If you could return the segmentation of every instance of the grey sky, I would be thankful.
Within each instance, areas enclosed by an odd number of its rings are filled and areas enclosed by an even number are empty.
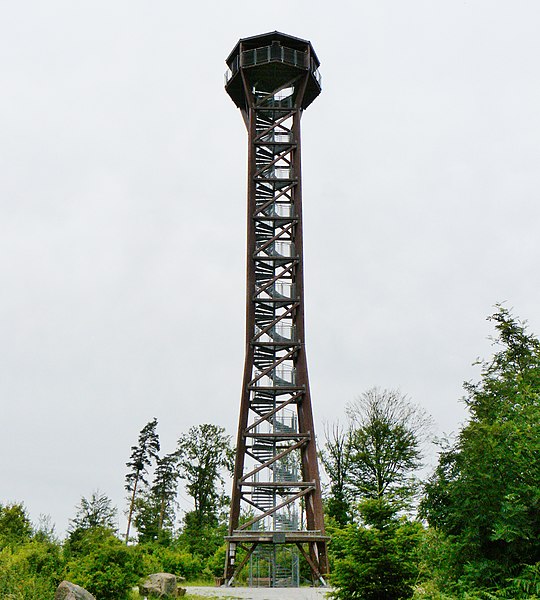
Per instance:
[[[398,387],[433,415],[439,432],[455,430],[466,415],[460,402],[462,381],[479,376],[471,361],[490,352],[491,325],[484,320],[496,302],[505,301],[540,334],[538,247],[540,156],[539,5],[538,1],[291,1],[272,11],[268,3],[237,2],[24,1],[3,3],[0,24],[0,438],[0,502],[24,500],[33,518],[48,512],[62,532],[80,497],[100,488],[123,509],[124,464],[142,426],[156,415],[164,451],[172,451],[177,437],[191,425],[213,421],[235,434],[243,362],[245,239],[246,133],[239,113],[223,90],[224,60],[239,38],[277,29],[312,41],[322,64],[323,92],[303,117],[303,143],[307,341],[316,424],[342,416],[344,404],[370,386]]]

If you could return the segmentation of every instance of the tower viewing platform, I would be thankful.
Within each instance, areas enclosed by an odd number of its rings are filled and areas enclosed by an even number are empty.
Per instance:
[[[310,42],[277,31],[240,40],[227,59],[226,90],[241,113],[248,131],[247,256],[245,360],[238,431],[225,571],[225,585],[233,585],[242,568],[249,563],[251,584],[264,580],[274,586],[299,585],[299,558],[308,562],[313,581],[325,586],[328,563],[316,445],[305,347],[300,120],[303,112],[321,92],[319,61]]]
[[[310,42],[275,31],[267,34],[241,39],[226,60],[228,68],[225,74],[226,90],[235,104],[240,108],[244,107],[246,101],[242,76],[242,71],[256,70],[258,81],[263,86],[273,89],[275,85],[283,85],[300,73],[307,73],[306,88],[302,99],[301,108],[306,109],[321,92],[321,76],[319,72],[320,63]]]

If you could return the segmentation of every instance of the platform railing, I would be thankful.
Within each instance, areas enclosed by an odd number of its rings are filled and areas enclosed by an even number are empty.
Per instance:
[[[238,71],[240,67],[249,67],[264,64],[271,62],[280,62],[304,69],[310,69],[320,85],[320,75],[316,69],[314,60],[309,61],[307,52],[286,47],[279,44],[273,44],[271,45],[244,51],[239,55],[235,56],[225,74],[225,83],[227,84],[230,80]]]

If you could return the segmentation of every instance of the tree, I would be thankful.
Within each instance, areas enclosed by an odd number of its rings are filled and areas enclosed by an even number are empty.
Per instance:
[[[190,547],[195,547],[209,553],[211,548],[205,547],[203,531],[209,528],[214,528],[218,523],[218,514],[220,509],[226,501],[222,487],[224,483],[222,472],[226,470],[232,473],[233,463],[233,451],[231,447],[230,436],[226,435],[224,428],[211,424],[204,424],[190,428],[188,432],[179,438],[176,455],[178,459],[179,477],[186,481],[185,489],[194,501],[194,510],[185,515],[185,525],[184,532],[187,536]]]
[[[165,526],[172,527],[175,517],[175,500],[177,492],[177,485],[179,474],[177,470],[177,455],[174,453],[165,456],[158,460],[152,486],[150,491],[152,495],[156,500],[159,508],[158,519],[158,532],[161,532]]]
[[[55,591],[63,577],[65,564],[60,544],[46,540],[34,539],[21,541],[14,545],[0,549],[0,597],[4,600],[34,600],[54,597]]]
[[[351,524],[335,533],[332,546],[336,558],[331,580],[336,589],[331,597],[341,600],[399,600],[411,598],[414,585],[418,576],[417,551],[423,535],[423,529],[420,523],[396,519],[391,506],[383,500],[366,500],[359,505],[365,523],[374,517],[379,526],[364,527]],[[385,524],[381,526],[383,512]]]
[[[493,342],[500,347],[491,359],[481,363],[481,378],[479,383],[465,383],[466,396],[465,401],[471,416],[453,443],[442,449],[438,466],[426,486],[421,512],[431,525],[444,534],[453,548],[454,570],[452,575],[455,586],[501,589],[522,571],[530,574],[532,566],[540,560],[540,403],[540,341],[527,332],[525,323],[518,321],[505,307],[497,306],[497,311],[489,318],[495,325],[497,336]]]
[[[335,423],[330,427],[325,427],[325,443],[320,453],[321,460],[326,473],[330,480],[330,487],[326,505],[328,515],[335,520],[339,526],[344,526],[351,521],[351,491],[349,482],[352,454],[351,450],[352,432],[350,427],[344,428],[339,423]]]
[[[34,528],[34,539],[37,539],[39,541],[47,541],[53,543],[57,541],[57,537],[55,531],[55,525],[50,515],[48,514],[40,514],[37,523]]]
[[[148,493],[139,499],[136,506],[134,522],[138,532],[140,542],[152,541],[156,540],[163,541],[172,537],[172,530],[175,519],[175,512],[178,475],[176,452],[158,459],[153,481]]]
[[[23,504],[11,504],[4,506],[0,505],[0,550],[5,546],[11,546],[23,543],[30,540],[32,533],[32,527],[25,508]]]
[[[143,575],[143,557],[138,553],[136,548],[127,546],[122,542],[109,530],[98,527],[82,531],[78,530],[77,541],[69,540],[65,552],[68,559],[65,576],[69,580],[83,587],[101,600],[127,600],[131,597],[131,591]]]
[[[70,530],[72,533],[76,531],[82,531],[96,528],[100,528],[115,531],[116,529],[117,509],[113,506],[110,498],[98,490],[93,492],[89,500],[83,496],[79,504],[76,508],[77,511],[75,517],[70,522]]]
[[[411,597],[413,584],[418,574],[416,555],[424,531],[421,525],[399,516],[400,512],[412,513],[412,503],[418,484],[413,473],[421,464],[421,445],[431,425],[431,419],[421,409],[413,405],[398,391],[372,388],[346,407],[349,423],[346,429],[336,426],[328,436],[322,461],[330,475],[333,507],[338,508],[342,527],[346,518],[353,517],[356,521],[336,531],[332,552],[335,558],[332,582],[336,588],[334,598],[346,600],[357,598],[367,600],[397,600]]]
[[[125,538],[127,543],[129,539],[129,533],[136,501],[137,493],[140,489],[141,484],[148,485],[146,477],[148,473],[148,469],[152,463],[152,460],[157,460],[160,447],[159,438],[156,431],[157,423],[157,419],[155,418],[147,423],[140,432],[137,446],[132,446],[130,459],[125,465],[131,469],[127,474],[125,478],[125,488],[130,494],[126,534]]]
[[[356,401],[347,405],[347,412],[351,422],[350,461],[348,480],[355,496],[360,499],[384,499],[404,505],[412,498],[418,485],[413,472],[421,466],[421,445],[431,426],[431,420],[421,408],[412,404],[398,390],[381,390],[373,388],[363,393]]]
[[[189,429],[188,433],[178,439],[177,454],[180,478],[186,481],[186,490],[194,502],[195,513],[202,519],[215,517],[223,496],[217,486],[225,483],[221,472],[225,469],[232,472],[233,452],[230,443],[230,436],[225,434],[224,428],[211,424],[203,424]]]

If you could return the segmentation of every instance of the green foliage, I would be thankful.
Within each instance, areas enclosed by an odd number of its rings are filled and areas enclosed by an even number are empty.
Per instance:
[[[171,543],[175,518],[176,499],[178,477],[176,452],[157,459],[157,463],[152,484],[147,493],[142,494],[135,501],[134,522],[138,532],[138,541],[144,543],[157,540],[160,544],[167,545]]]
[[[183,548],[178,546],[171,546],[165,547],[157,543],[149,543],[147,544],[140,544],[138,547],[146,556],[151,557],[155,564],[159,564],[159,568],[155,568],[148,571],[148,573],[161,571],[171,573],[185,578],[189,580],[199,579],[205,567],[205,562],[201,557],[191,554]]]
[[[540,561],[534,564],[525,566],[518,575],[510,580],[507,592],[513,596],[508,595],[507,597],[520,598],[536,598],[540,597]]]
[[[426,486],[426,493],[421,505],[421,511],[430,524],[446,536],[446,543],[454,546],[453,559],[449,566],[449,576],[462,593],[474,589],[500,594],[507,588],[514,589],[521,573],[529,573],[540,556],[540,401],[540,342],[504,308],[499,307],[491,319],[495,324],[498,335],[495,341],[501,348],[490,361],[482,363],[482,376],[479,383],[465,385],[467,396],[465,400],[470,412],[470,418],[454,443],[443,448],[436,471]]]
[[[206,559],[206,565],[204,570],[204,574],[210,577],[221,577],[223,574],[223,567],[225,563],[225,559],[227,548],[226,544],[223,541],[223,537],[221,537],[222,543],[220,547],[215,551],[213,555]],[[238,560],[241,560],[239,553],[238,555]]]
[[[230,443],[230,436],[226,435],[224,428],[211,424],[203,424],[189,429],[188,433],[180,437],[178,441],[177,454],[180,477],[186,481],[186,490],[194,502],[195,513],[203,520],[205,516],[215,516],[222,503],[222,496],[218,488],[219,484],[223,485],[224,481],[221,473],[224,468],[232,472],[233,453]]]
[[[75,517],[70,522],[70,532],[81,530],[86,530],[96,528],[101,528],[114,530],[116,527],[116,519],[117,511],[109,498],[98,490],[92,493],[91,497],[88,499],[83,496],[79,504],[76,508],[77,511]]]
[[[366,507],[365,514],[379,523],[380,527],[366,525],[362,526],[352,524],[338,532],[333,541],[334,565],[331,580],[336,589],[332,597],[341,600],[399,600],[411,597],[418,574],[417,554],[423,534],[423,529],[420,524],[403,519],[399,520],[393,517],[383,519],[383,515],[392,514],[392,508],[383,500],[370,501],[370,506]]]
[[[102,528],[80,532],[76,543],[70,543],[70,557],[66,570],[66,578],[76,584],[82,586],[101,600],[128,600],[131,589],[145,573],[145,561],[140,553],[119,541],[110,530]]]
[[[364,393],[356,402],[348,406],[349,427],[345,430],[335,426],[323,451],[323,463],[331,479],[330,496],[327,500],[328,511],[335,526],[341,527],[352,518],[362,524],[350,524],[334,532],[330,553],[332,581],[336,588],[334,595],[336,599],[395,600],[411,597],[414,583],[419,573],[417,554],[424,528],[417,523],[398,519],[398,513],[412,513],[412,501],[418,487],[413,473],[420,465],[422,440],[430,425],[428,417],[398,392],[374,388]]]
[[[152,463],[152,460],[157,459],[160,448],[159,438],[156,430],[158,422],[155,417],[143,427],[139,434],[138,445],[132,446],[130,458],[126,464],[131,470],[125,475],[125,487],[126,491],[131,492],[136,488],[139,483],[148,484],[146,477],[148,473],[148,469]]]
[[[412,500],[419,488],[414,472],[421,464],[421,445],[431,425],[431,420],[420,408],[412,404],[398,391],[373,388],[362,394],[355,402],[348,405],[347,412],[349,421],[346,428],[336,424],[325,432],[325,444],[321,452],[321,459],[330,480],[330,488],[326,498],[327,515],[341,527],[355,519],[356,503],[368,499],[383,499],[402,509],[412,511]]]
[[[156,431],[158,420],[155,418],[147,423],[139,433],[138,445],[132,446],[130,458],[126,465],[130,470],[125,477],[125,488],[129,495],[129,504],[127,514],[126,542],[128,541],[131,524],[137,500],[140,495],[142,487],[148,485],[147,477],[149,468],[154,460],[158,460],[158,455],[160,448],[160,444],[158,435]]]
[[[421,464],[421,444],[423,436],[430,426],[430,420],[421,409],[413,405],[398,391],[373,388],[362,394],[354,403],[348,405],[348,413],[352,423],[351,440],[351,454],[348,478],[357,498],[387,499],[396,502],[408,503],[418,484],[413,473]]]
[[[336,422],[332,427],[325,427],[325,443],[320,453],[320,457],[324,468],[330,480],[330,488],[324,503],[328,516],[341,526],[348,524],[352,518],[351,512],[352,496],[349,482],[352,456],[352,431],[350,427],[345,429]]]
[[[40,600],[47,597],[53,597],[55,589],[62,578],[64,563],[59,544],[52,540],[52,536],[46,535],[45,531],[39,530],[34,534],[31,524],[23,504],[12,504],[5,506],[0,506],[0,598],[14,600]]]
[[[199,556],[206,558],[211,557],[223,543],[223,539],[226,534],[226,527],[224,523],[220,523],[217,517],[212,515],[201,515],[195,511],[189,511],[184,516],[184,529],[179,539],[180,543],[185,544],[187,550]]]
[[[418,597],[437,598],[438,591],[443,589],[445,593],[450,594],[457,591],[457,573],[462,559],[462,553],[467,553],[467,548],[460,545],[437,529],[428,527],[425,532],[419,552],[419,559],[420,579],[422,583],[417,590]],[[444,600],[443,595],[440,600]]]
[[[0,552],[0,598],[14,600],[40,600],[44,598],[53,598],[56,587],[63,578],[64,563],[59,545],[47,542],[32,540],[13,547],[6,546]]]
[[[32,533],[32,526],[25,509],[22,504],[11,504],[4,506],[0,505],[0,549],[8,546],[12,547],[23,542],[29,541]]]
[[[226,435],[224,428],[210,424],[204,424],[192,428],[178,440],[177,454],[180,477],[186,481],[186,490],[194,501],[194,510],[187,513],[184,518],[184,528],[183,537],[190,551],[206,557],[211,556],[221,544],[223,534],[218,530],[220,512],[229,501],[223,490],[224,480],[222,474],[223,470],[233,471],[233,451],[231,447],[230,436]]]

